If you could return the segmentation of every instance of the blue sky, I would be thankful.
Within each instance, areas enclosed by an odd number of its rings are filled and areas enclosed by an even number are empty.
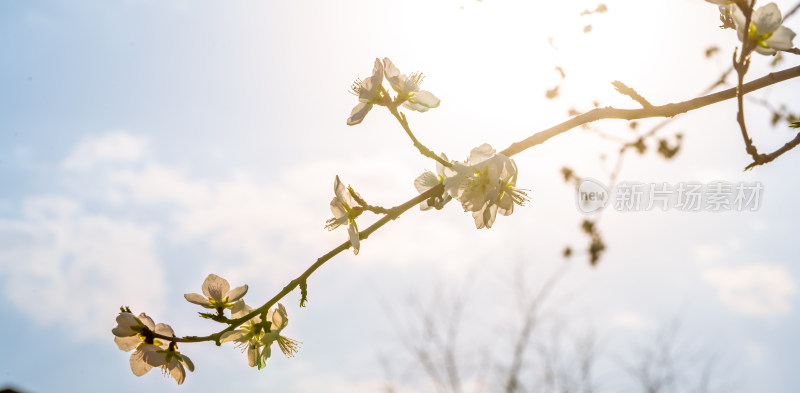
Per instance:
[[[209,2],[128,0],[84,2],[0,2],[0,204],[0,330],[7,342],[0,356],[0,387],[9,384],[29,392],[139,390],[208,392],[234,388],[289,392],[378,392],[386,375],[375,360],[383,353],[415,377],[396,381],[401,392],[431,391],[393,331],[389,309],[414,324],[405,302],[410,297],[430,298],[436,285],[471,288],[465,320],[467,345],[486,345],[502,361],[517,322],[507,279],[523,263],[535,289],[564,262],[559,256],[564,245],[584,247],[573,190],[559,179],[564,164],[593,179],[607,179],[609,165],[597,159],[615,148],[587,131],[574,130],[517,156],[520,185],[532,190],[532,202],[487,230],[475,230],[470,217],[453,204],[438,212],[412,211],[366,240],[358,257],[343,252],[309,281],[310,306],[299,310],[295,293],[284,299],[291,319],[285,334],[304,343],[293,360],[277,354],[264,371],[251,370],[238,350],[206,344],[180,346],[198,366],[181,387],[154,372],[137,379],[110,334],[118,306],[125,305],[171,325],[179,335],[208,334],[215,324],[195,317],[197,309],[183,300],[183,293],[198,292],[203,279],[212,272],[249,287],[248,303],[261,304],[317,258],[347,238],[343,230],[324,231],[335,174],[376,204],[393,205],[414,196],[413,178],[433,164],[418,154],[389,114],[376,108],[360,126],[348,127],[344,122],[356,100],[346,92],[353,79],[368,75],[375,57],[389,56],[403,72],[425,71],[424,87],[443,101],[439,109],[407,115],[420,140],[458,160],[485,141],[498,149],[566,119],[567,108],[589,109],[595,99],[602,105],[634,107],[609,84],[619,78],[657,104],[691,98],[723,72],[736,41],[733,32],[719,30],[716,7],[699,0],[677,0],[667,7],[650,1],[608,1],[608,14],[580,17],[597,2],[574,2],[564,5],[511,1],[373,2]],[[606,212],[600,225],[609,250],[596,269],[578,254],[557,290],[552,310],[577,332],[596,331],[605,341],[611,359],[671,319],[680,318],[687,347],[723,357],[731,367],[717,375],[721,381],[735,380],[741,391],[793,392],[797,390],[797,279],[795,240],[798,154],[791,152],[770,165],[742,173],[747,161],[735,121],[735,103],[727,101],[678,118],[664,133],[684,132],[684,145],[676,160],[667,162],[653,154],[628,158],[619,179],[642,182],[762,181],[766,190],[758,212]],[[792,137],[789,129],[768,127],[769,113],[752,104],[747,113],[756,144],[769,151]],[[796,80],[757,93],[775,104],[796,104]],[[623,121],[599,122],[602,131],[625,137],[629,132]],[[769,73],[769,58],[754,57],[752,77]],[[560,82],[562,97],[547,102],[543,92]],[[720,45],[722,54],[707,61],[702,54],[709,45]],[[628,383],[618,374],[606,389]],[[561,82],[555,67],[563,67],[568,78]],[[797,16],[786,25],[800,31]],[[791,58],[777,68],[799,64]]]

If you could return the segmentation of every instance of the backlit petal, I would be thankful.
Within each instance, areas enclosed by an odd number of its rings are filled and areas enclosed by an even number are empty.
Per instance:
[[[360,247],[360,239],[358,231],[356,226],[354,222],[348,227],[348,231],[351,245],[353,249],[353,253],[356,255],[358,254]]]
[[[210,302],[209,302],[207,297],[203,295],[195,293],[188,293],[184,294],[184,298],[191,303],[203,306],[208,308],[212,307]]]
[[[137,348],[140,343],[141,345],[142,341],[138,336],[131,336],[127,337],[115,337],[114,340],[120,350],[127,352]]]
[[[782,23],[782,18],[781,13],[778,7],[775,3],[770,3],[761,7],[754,12],[752,16],[752,22],[756,27],[757,32],[760,34],[770,33],[775,31]]]
[[[186,373],[182,364],[176,360],[172,361],[176,363],[173,365],[171,361],[169,370],[170,374],[180,386],[184,382]]]
[[[439,106],[440,100],[431,93],[425,90],[422,90],[415,93],[410,99],[411,102],[424,106],[428,108],[435,108]]]
[[[361,123],[369,111],[373,108],[373,104],[370,103],[360,102],[352,109],[350,116],[347,120],[347,125],[355,125]]]
[[[790,29],[782,26],[775,31],[771,37],[765,40],[765,44],[774,49],[779,50],[788,50],[794,47],[793,40],[796,34]]]
[[[436,186],[440,183],[437,175],[430,171],[425,171],[415,179],[414,184],[415,187],[419,193],[423,193]]]
[[[209,298],[221,301],[225,295],[229,292],[230,286],[227,280],[214,274],[209,274],[207,278],[204,281],[202,288],[203,293]]]

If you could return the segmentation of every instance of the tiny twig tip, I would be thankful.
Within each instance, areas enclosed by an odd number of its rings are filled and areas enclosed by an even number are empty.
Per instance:
[[[633,89],[629,87],[620,81],[615,81],[611,83],[616,89],[620,93],[630,97],[641,105],[645,108],[651,108],[654,106],[642,96]]]

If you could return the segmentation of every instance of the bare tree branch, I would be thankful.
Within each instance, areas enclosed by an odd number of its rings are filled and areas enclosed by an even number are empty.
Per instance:
[[[611,107],[596,108],[550,128],[534,134],[529,137],[506,148],[502,153],[508,156],[512,156],[532,147],[540,144],[555,136],[584,124],[603,119],[620,119],[631,120],[655,117],[670,117],[736,97],[736,87],[678,103],[667,104],[650,108],[634,109],[619,109]],[[800,65],[788,69],[772,73],[743,85],[742,90],[744,94],[790,79],[800,76]]]

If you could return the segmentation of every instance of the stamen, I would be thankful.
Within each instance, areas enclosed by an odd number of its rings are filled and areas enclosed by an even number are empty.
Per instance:
[[[409,79],[418,86],[421,84],[424,78],[424,74],[420,72],[414,72],[410,74]]]
[[[332,218],[326,221],[325,229],[328,229],[326,230],[331,231],[337,228],[341,225],[337,220],[336,218]]]
[[[353,95],[358,96],[360,95],[360,91],[362,87],[362,80],[360,79],[356,79],[352,84],[349,91],[348,92]]]
[[[284,336],[279,336],[277,341],[282,352],[288,357],[293,357],[298,350],[301,342],[288,338]]]
[[[527,195],[530,190],[524,189],[519,189],[510,187],[510,194],[515,204],[522,206],[529,201],[530,201],[530,197]]]

